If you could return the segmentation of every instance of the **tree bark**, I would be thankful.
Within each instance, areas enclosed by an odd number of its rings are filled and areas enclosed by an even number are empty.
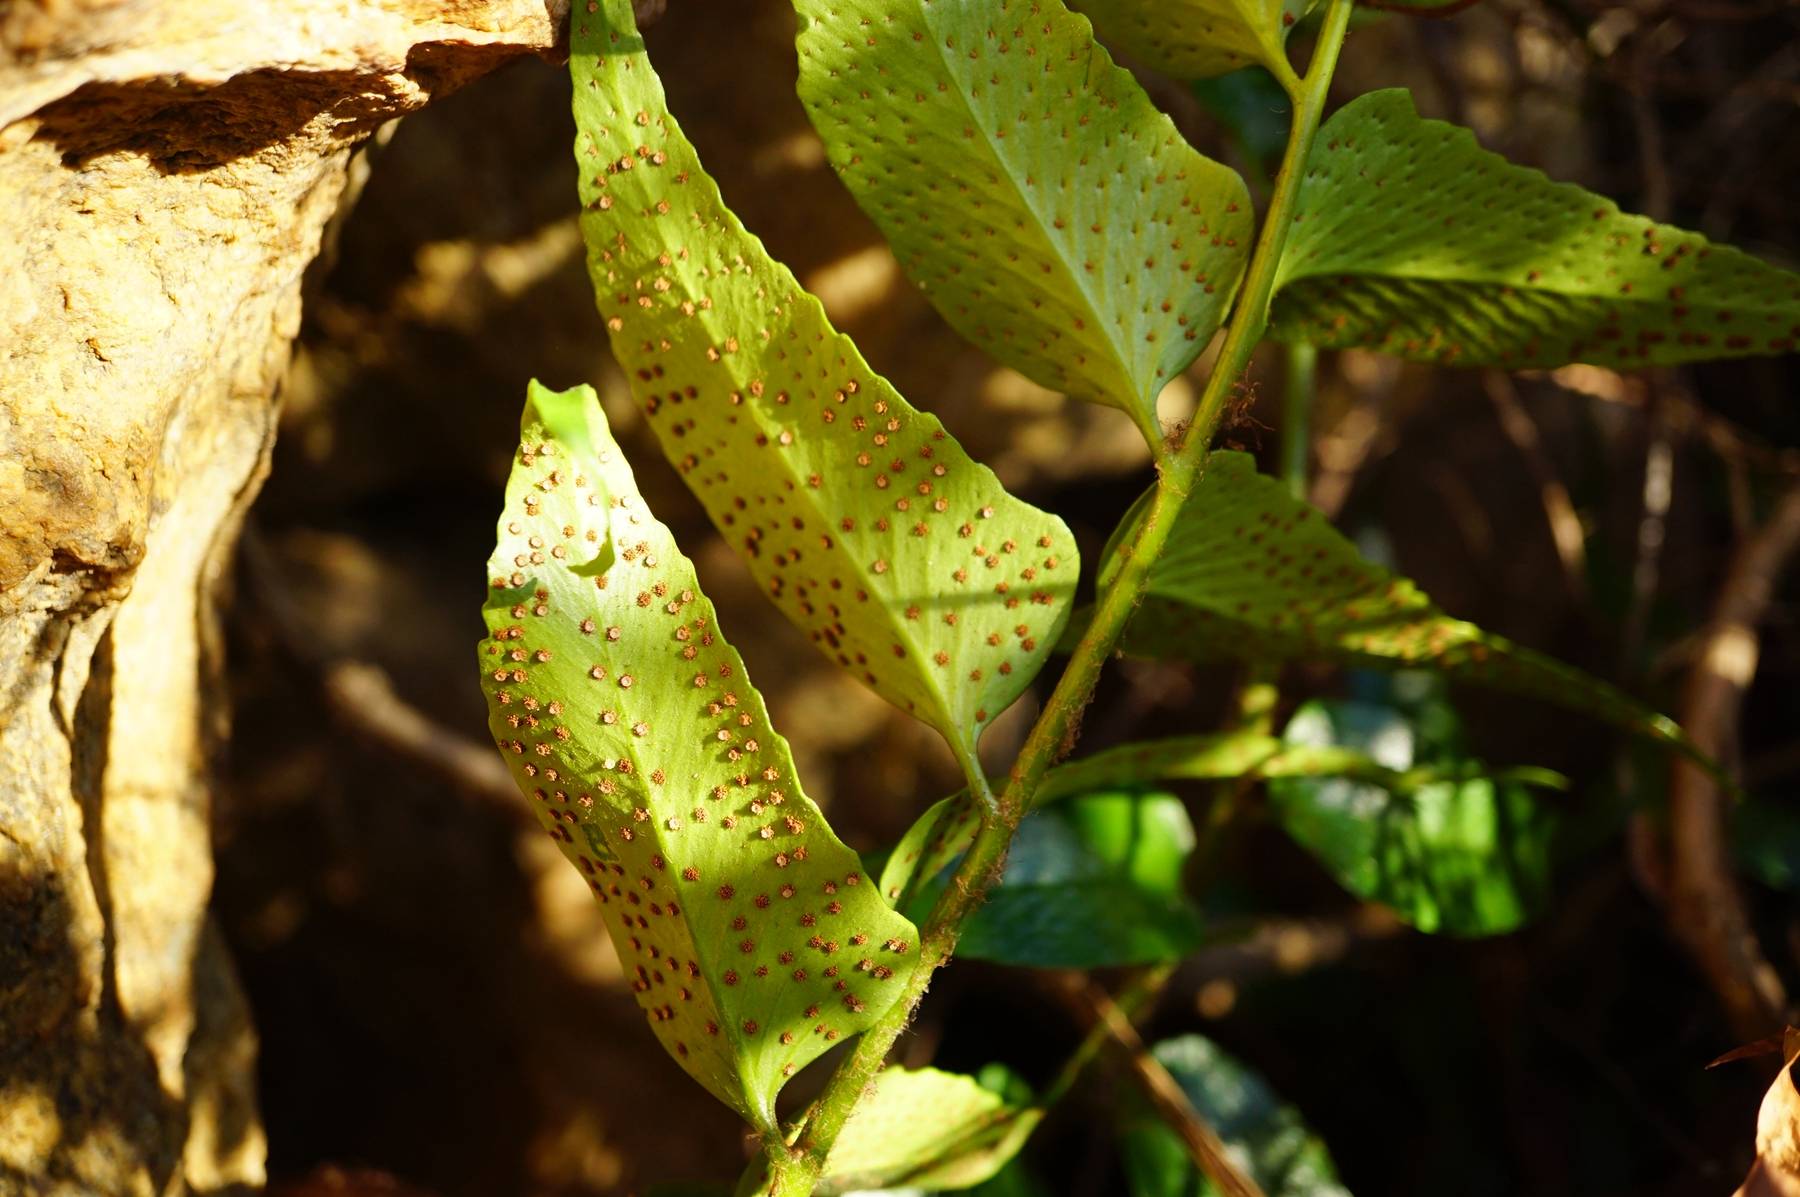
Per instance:
[[[291,0],[267,5],[230,0],[20,0],[0,9],[0,1194],[227,1193],[261,1184],[265,1152],[254,1096],[255,1037],[227,955],[205,916],[211,883],[209,763],[225,733],[215,606],[237,529],[267,467],[283,370],[299,320],[300,280],[345,189],[354,147],[381,124],[520,54],[555,50],[567,0]]]

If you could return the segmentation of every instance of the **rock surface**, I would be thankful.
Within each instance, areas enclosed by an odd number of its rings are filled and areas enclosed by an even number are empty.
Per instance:
[[[211,0],[174,6],[148,0],[23,0],[0,11],[0,1194],[220,1194],[261,1184],[264,1150],[254,1096],[255,1039],[228,958],[205,916],[212,881],[208,766],[224,731],[214,597],[241,518],[265,472],[283,368],[299,321],[301,278],[352,177],[354,147],[383,123],[520,54],[553,50],[567,8],[558,0],[292,0],[277,7]]]

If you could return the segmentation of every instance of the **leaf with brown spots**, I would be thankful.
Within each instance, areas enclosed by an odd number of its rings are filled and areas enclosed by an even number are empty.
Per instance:
[[[1263,65],[1279,75],[1292,73],[1284,45],[1290,28],[1314,6],[1309,0],[1074,0],[1075,6],[1090,17],[1100,35],[1149,65],[1180,79],[1212,78],[1250,65]]]
[[[1131,77],[1093,39],[1090,25],[1056,0],[794,0],[799,15],[800,94],[839,174],[894,248],[905,271],[953,326],[1000,360],[1046,386],[1127,410],[1156,448],[1163,442],[1154,404],[1164,385],[1194,359],[1217,328],[1242,273],[1251,238],[1251,206],[1244,183],[1234,172],[1192,150]]]
[[[770,727],[765,707],[668,530],[648,512],[590,388],[553,393],[532,383],[490,573],[480,660],[492,734],[530,806],[602,904],[619,955],[655,1034],[691,1075],[764,1131],[775,1126],[774,1097],[789,1076],[842,1038],[864,1030],[900,996],[916,957],[917,931],[884,904],[856,854],[840,842],[800,787],[786,741]]]
[[[937,727],[966,761],[982,728],[1020,694],[1041,666],[1067,619],[1079,565],[1073,539],[1061,521],[1009,496],[990,471],[971,460],[934,417],[914,410],[827,321],[820,306],[732,215],[672,116],[622,0],[599,0],[575,11],[572,64],[581,196],[589,268],[617,358],[669,456],[767,593],[830,656],[896,705]]]
[[[1406,90],[1392,89],[1362,95],[1326,120],[1315,141],[1279,272],[1269,331],[1273,337],[1331,347],[1365,347],[1415,360],[1464,365],[1548,367],[1579,361],[1627,368],[1791,351],[1800,343],[1800,277],[1689,232],[1621,212],[1612,201],[1481,150],[1469,130],[1419,117]]]
[[[1123,648],[1130,654],[1161,658],[1278,660],[1325,659],[1389,668],[1410,667],[1429,669],[1563,705],[1696,754],[1673,721],[1574,667],[1512,643],[1441,611],[1413,583],[1369,562],[1313,508],[1290,494],[1282,482],[1257,473],[1253,457],[1237,452],[1215,452],[1151,573],[1144,601],[1125,633]],[[1122,544],[1145,505],[1141,503],[1114,534]],[[1110,545],[1099,580],[1103,588],[1117,564]]]

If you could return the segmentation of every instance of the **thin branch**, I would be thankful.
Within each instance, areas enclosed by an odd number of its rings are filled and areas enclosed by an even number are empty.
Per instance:
[[[1584,604],[1587,596],[1585,539],[1581,523],[1567,489],[1545,450],[1536,424],[1520,400],[1510,375],[1491,369],[1483,374],[1484,389],[1493,403],[1503,431],[1521,455],[1537,487],[1541,504],[1571,597]]]
[[[1740,1038],[1751,1039],[1780,1025],[1788,1001],[1781,982],[1757,942],[1730,866],[1725,799],[1718,782],[1686,758],[1675,758],[1669,794],[1671,855],[1669,915],[1672,927],[1706,975]],[[1767,615],[1780,576],[1800,544],[1800,485],[1782,495],[1766,525],[1738,548],[1716,602],[1700,658],[1689,677],[1682,703],[1681,722],[1698,749],[1729,767],[1737,758],[1738,723],[1743,699],[1756,670],[1759,647],[1757,627]]]
[[[481,744],[435,722],[397,694],[385,670],[363,661],[339,660],[325,666],[320,681],[334,716],[356,735],[399,758],[420,765],[441,780],[474,797],[497,803],[521,815],[526,811],[517,787],[499,755],[487,744]]]
[[[1088,1015],[1088,1007],[1084,1005],[1081,1012],[1091,1024],[1086,1035],[1042,1094],[1040,1101],[1044,1107],[1054,1106],[1067,1095],[1092,1061],[1115,1038],[1106,1021]],[[1157,965],[1143,969],[1124,985],[1112,1000],[1124,1018],[1134,1022],[1157,1002],[1174,970],[1174,965]],[[1069,998],[1079,997],[1078,985],[1063,988],[1062,997]]]
[[[1218,1134],[1192,1104],[1178,1082],[1148,1050],[1130,1018],[1103,989],[1091,984],[1084,995],[1096,1024],[1103,1027],[1130,1067],[1134,1078],[1164,1121],[1178,1133],[1192,1161],[1226,1197],[1264,1197],[1259,1186],[1232,1163]]]
[[[1659,388],[1656,399],[1660,412],[1677,435],[1698,434],[1721,459],[1765,472],[1790,476],[1800,474],[1800,450],[1770,445],[1734,424],[1730,420],[1706,409],[1679,388]],[[1599,366],[1577,364],[1550,371],[1521,371],[1520,378],[1550,378],[1559,388],[1597,400],[1646,412],[1651,402],[1642,381]]]
[[[1255,920],[1248,925],[1247,932],[1237,936],[1230,925],[1214,928],[1220,942],[1188,958],[1178,971],[1173,987],[1182,992],[1195,992],[1222,985],[1234,992],[1237,988],[1271,976],[1289,977],[1335,964],[1365,945],[1398,939],[1412,931],[1387,908],[1370,902],[1331,918],[1290,919],[1280,918]]]
[[[281,650],[314,680],[333,718],[353,735],[418,766],[467,796],[493,803],[524,819],[528,813],[504,763],[490,745],[476,742],[432,720],[398,695],[385,671],[372,664],[321,651],[304,613],[289,596],[291,591],[264,537],[252,526],[240,540],[240,559],[253,599],[265,617]]]
[[[1648,440],[1645,450],[1637,540],[1633,562],[1631,596],[1621,632],[1620,657],[1623,672],[1628,677],[1636,673],[1635,660],[1643,643],[1660,578],[1662,551],[1666,535],[1666,522],[1672,499],[1674,460],[1674,434],[1659,387],[1652,391],[1648,414]]]

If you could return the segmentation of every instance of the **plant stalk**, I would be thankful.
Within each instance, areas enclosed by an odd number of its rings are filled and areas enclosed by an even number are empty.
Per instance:
[[[920,960],[899,1000],[854,1043],[789,1148],[770,1152],[768,1197],[809,1197],[824,1171],[829,1151],[858,1102],[875,1081],[890,1049],[910,1022],[934,974],[953,954],[960,928],[1000,876],[1011,839],[1050,767],[1072,749],[1081,718],[1104,667],[1148,585],[1151,569],[1172,534],[1180,509],[1202,475],[1209,448],[1231,395],[1265,329],[1278,265],[1292,222],[1291,214],[1351,15],[1354,0],[1329,0],[1313,55],[1298,92],[1287,146],[1219,358],[1190,425],[1159,458],[1159,477],[1150,505],[1132,540],[1121,548],[1114,578],[1009,773],[1008,782],[995,805],[986,807],[977,837],[921,930]],[[986,784],[974,767],[970,785]]]
[[[1053,1107],[1068,1095],[1081,1075],[1104,1048],[1115,1039],[1115,1030],[1103,1019],[1095,1019],[1083,1040],[1065,1061],[1057,1075],[1041,1094],[1038,1102],[1045,1108]],[[1111,1001],[1125,1019],[1134,1021],[1159,999],[1165,986],[1175,970],[1174,964],[1161,964],[1146,967],[1131,977]]]
[[[1316,393],[1317,348],[1309,343],[1298,342],[1286,346],[1283,399],[1280,436],[1280,473],[1294,498],[1305,502],[1307,495],[1311,419]]]

